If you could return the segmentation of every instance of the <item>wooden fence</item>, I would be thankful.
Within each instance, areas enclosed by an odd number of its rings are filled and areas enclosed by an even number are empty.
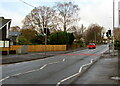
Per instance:
[[[37,52],[50,51],[66,51],[66,45],[28,45],[28,52]]]
[[[66,45],[28,45],[28,52],[38,52],[51,51],[66,51]],[[20,49],[22,50],[22,45],[13,45],[11,46],[9,47],[11,48],[2,48],[2,51],[8,51],[9,52],[11,50],[15,50],[17,53],[19,48]]]
[[[2,48],[2,51],[6,51],[9,52],[11,50],[15,50],[17,53],[19,48],[22,49],[22,45],[11,45],[10,48]]]

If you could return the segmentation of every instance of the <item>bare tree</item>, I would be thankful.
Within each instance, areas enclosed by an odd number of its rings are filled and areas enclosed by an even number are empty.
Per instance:
[[[120,28],[114,28],[114,36],[115,40],[120,40]]]
[[[70,25],[74,23],[79,20],[78,13],[79,9],[78,5],[75,5],[71,2],[67,2],[69,3],[63,2],[65,3],[57,3],[55,7],[59,16],[58,17],[59,23],[58,24],[62,25],[65,32],[66,31],[67,31],[69,25]]]
[[[52,20],[54,20],[55,14],[55,10],[52,9],[52,8],[44,6],[40,6],[36,8],[35,8],[31,11],[32,12],[28,14],[23,21],[23,26],[24,28],[27,27],[25,28],[29,27],[27,28],[32,27],[38,31],[42,33],[43,33],[43,28],[46,27],[53,27],[56,25],[52,25],[55,23],[52,23]]]
[[[84,40],[84,33],[86,29],[87,28],[83,26],[83,25],[82,23],[81,27],[77,26],[72,26],[66,31],[71,32],[74,34],[76,41],[80,41],[83,37]]]
[[[104,28],[96,24],[91,24],[88,28],[88,30],[86,32],[85,38],[87,42],[92,41],[97,42],[98,41],[102,41],[102,32]]]
[[[86,27],[82,26],[84,25],[82,23],[81,27],[78,27],[78,31],[77,29],[74,34],[77,41],[82,41],[83,38],[84,40],[84,34]]]

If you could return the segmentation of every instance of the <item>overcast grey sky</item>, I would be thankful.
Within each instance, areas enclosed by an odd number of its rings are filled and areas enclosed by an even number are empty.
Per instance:
[[[52,7],[55,3],[56,2],[60,2],[69,1],[73,2],[73,3],[78,5],[80,7],[80,11],[79,15],[81,19],[79,23],[80,24],[82,24],[87,27],[91,24],[96,23],[94,24],[98,24],[106,28],[107,29],[112,28],[112,18],[113,14],[112,16],[113,8],[113,0],[54,0],[48,1],[50,0],[23,0],[26,2],[36,7],[45,5],[46,6],[50,6]],[[0,0],[0,16],[2,16],[9,19],[9,18],[12,19],[12,23],[11,26],[13,26],[17,25],[21,27],[22,25],[22,21],[27,14],[31,12],[30,11],[34,8],[29,6],[23,3],[19,0]],[[120,1],[120,0],[115,0],[115,26],[118,26],[118,1]]]

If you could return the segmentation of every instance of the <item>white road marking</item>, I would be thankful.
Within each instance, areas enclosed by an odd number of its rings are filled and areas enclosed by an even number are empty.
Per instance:
[[[45,65],[40,68],[41,69],[45,68],[47,65],[46,63]]]
[[[22,73],[17,73],[19,74],[10,75],[13,76],[18,76],[24,74]]]
[[[93,58],[90,63],[86,64],[81,66],[79,70],[79,72],[80,74],[83,68],[84,67],[89,65],[93,63]]]
[[[63,82],[73,77],[78,75],[80,73],[77,73],[73,75],[66,78],[60,81]]]
[[[63,59],[63,63],[65,60],[66,59]]]
[[[120,80],[120,77],[116,76],[117,77],[111,77],[111,79],[116,80]]]
[[[26,72],[16,74],[9,76],[6,77],[2,79],[0,79],[0,83],[1,82],[11,77],[13,77],[26,74],[29,73],[42,70],[43,69],[48,65],[56,64],[62,62],[66,61],[65,60],[64,58],[62,61],[55,62],[46,64],[41,67],[38,69],[31,70]]]
[[[12,75],[10,76],[12,77],[22,75],[33,72],[41,70],[48,65],[46,64],[41,67],[41,68],[29,71],[25,72]]]
[[[80,73],[82,71],[82,67],[81,66],[78,73]]]
[[[72,78],[78,75],[82,72],[82,70],[84,67],[89,65],[93,63],[93,58],[90,63],[86,64],[81,66],[78,72],[79,73],[76,73],[62,80],[55,85],[58,86],[62,83],[62,82],[67,81],[67,80]]]
[[[54,63],[48,63],[48,65],[55,64],[62,62],[66,61],[65,60],[64,58],[62,61],[52,62]]]
[[[17,65],[25,63],[34,62],[32,61],[25,61],[27,62],[23,62],[11,64],[5,64],[0,66],[2,66],[15,65]],[[45,60],[53,58],[56,58],[54,57],[50,57],[51,58],[38,59],[41,60]],[[33,60],[36,61],[38,60]]]
[[[11,76],[8,76],[2,79],[0,79],[0,83],[1,82],[9,78]]]
[[[104,59],[107,60],[113,60],[111,59]]]

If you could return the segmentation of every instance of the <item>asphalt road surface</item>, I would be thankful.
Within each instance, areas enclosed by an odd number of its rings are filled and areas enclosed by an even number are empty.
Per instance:
[[[108,46],[106,45],[100,45],[99,47],[98,45],[96,49],[88,49],[80,50],[75,52],[64,54],[59,55],[43,59],[33,61],[17,63],[15,64],[6,65],[2,65],[2,79],[0,79],[0,82],[2,82],[2,84],[54,84],[59,85],[64,83],[65,84],[69,84],[69,82],[71,79],[76,77],[81,71],[81,67],[82,67],[87,64],[89,64],[88,65],[92,63],[92,60],[98,59],[101,55],[103,53],[107,50],[108,50]]]

